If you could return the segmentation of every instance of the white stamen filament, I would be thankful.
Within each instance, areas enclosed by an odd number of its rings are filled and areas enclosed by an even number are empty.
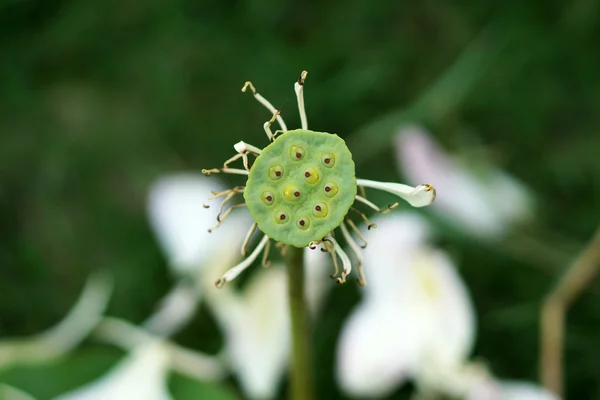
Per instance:
[[[358,201],[366,205],[374,210],[378,212],[382,212],[382,210],[377,206],[373,203],[365,198],[359,195],[356,195],[355,198]]]
[[[413,188],[410,186],[398,183],[391,183],[374,181],[362,179],[357,179],[357,185],[368,187],[384,191],[398,196],[408,202],[412,207],[423,207],[429,205],[434,201],[436,194],[435,188],[428,184],[423,184]]]
[[[246,235],[241,247],[241,253],[242,257],[246,257],[246,250],[251,237],[257,228],[257,224],[258,223],[254,222],[249,230]]]
[[[250,87],[254,97],[258,101],[265,107],[274,115],[277,111],[277,110],[271,103],[258,93],[251,82],[247,81],[243,87],[242,92],[246,91],[247,87]],[[278,115],[277,120],[280,126],[283,131],[288,131],[287,127],[280,115]]]
[[[303,71],[298,81],[294,84],[294,88],[296,93],[299,112],[301,120],[301,128],[305,130],[308,129],[306,112],[305,111],[303,94],[304,82],[307,75],[307,71]]]
[[[249,171],[241,169],[227,168],[215,168],[211,169],[203,169],[202,172],[205,176],[209,176],[213,173],[225,173],[241,175],[249,175]]]
[[[341,247],[337,242],[331,235],[327,235],[325,239],[333,244],[333,253],[338,254],[342,262],[343,268],[342,277],[337,279],[338,283],[344,283],[347,275],[351,272],[351,263],[349,258],[345,252],[343,251]]]
[[[275,121],[276,119],[280,114],[279,110],[275,112],[270,120],[264,123],[263,127],[266,134],[270,142],[274,141],[275,136],[272,132],[270,128],[270,127]]]
[[[340,226],[343,235],[346,241],[354,253],[357,260],[357,269],[359,277],[358,281],[361,286],[366,286],[366,278],[362,267],[363,259],[360,247],[352,237],[343,221]]]
[[[230,282],[251,265],[256,259],[260,253],[264,248],[269,240],[269,238],[266,234],[251,254],[243,261],[237,265],[228,270],[222,277],[215,282],[216,288],[221,288],[226,282]]]

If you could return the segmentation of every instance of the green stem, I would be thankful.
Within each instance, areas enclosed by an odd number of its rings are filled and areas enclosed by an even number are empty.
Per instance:
[[[290,398],[294,400],[309,400],[313,398],[312,378],[311,374],[312,368],[309,324],[309,319],[304,295],[305,291],[304,268],[304,250],[299,248],[288,246],[286,260],[286,264],[288,280],[289,303],[291,319],[292,349],[292,358]]]

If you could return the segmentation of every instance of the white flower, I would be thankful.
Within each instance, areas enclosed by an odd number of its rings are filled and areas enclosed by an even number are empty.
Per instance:
[[[224,332],[227,352],[231,367],[238,377],[243,390],[250,398],[259,399],[273,398],[277,390],[281,378],[286,371],[289,357],[290,337],[290,326],[287,289],[287,279],[283,265],[274,265],[266,269],[257,271],[242,292],[236,292],[233,287],[227,287],[207,293],[207,300],[215,312],[218,321]]]
[[[474,343],[475,327],[474,310],[465,285],[447,255],[428,246],[429,228],[425,220],[416,214],[398,213],[382,220],[371,235],[374,240],[365,252],[364,264],[369,271],[369,284],[364,288],[365,296],[342,330],[337,353],[337,380],[342,389],[349,394],[358,397],[378,397],[387,395],[409,378],[415,382],[419,393],[426,398],[430,394],[477,400],[558,400],[546,391],[532,384],[516,384],[500,381],[490,375],[485,367],[467,361]]]
[[[404,380],[418,373],[420,366],[429,361],[440,364],[459,364],[470,353],[474,332],[474,315],[465,286],[457,275],[451,262],[445,254],[431,249],[426,244],[428,228],[424,220],[414,214],[395,214],[385,218],[371,234],[372,243],[365,251],[365,266],[369,271],[369,283],[365,288],[365,298],[343,328],[338,349],[337,375],[340,385],[346,392],[358,396],[382,396],[388,394]]]
[[[424,179],[433,184],[440,195],[432,207],[444,218],[473,234],[494,237],[502,234],[512,225],[530,216],[532,211],[532,199],[522,184],[503,172],[490,166],[485,167],[486,171],[477,171],[459,160],[446,154],[433,139],[426,130],[418,126],[407,126],[400,129],[396,138],[396,152],[401,172],[412,182],[420,182]]]
[[[169,353],[161,342],[156,341],[145,345],[135,351],[106,375],[98,380],[78,390],[59,396],[54,400],[168,400],[172,399],[167,390],[167,376],[169,360]]]
[[[30,364],[48,362],[64,355],[78,345],[94,328],[101,319],[110,298],[112,290],[112,279],[106,272],[92,274],[89,278],[80,297],[67,316],[58,324],[45,332],[26,338],[5,339],[0,342],[0,369],[16,364]]]
[[[228,225],[217,231],[211,233],[207,232],[215,223],[218,210],[214,208],[207,208],[203,205],[209,197],[212,191],[221,191],[223,186],[219,180],[210,180],[200,174],[182,173],[162,177],[153,184],[148,194],[148,215],[154,231],[171,267],[177,274],[190,276],[192,280],[185,280],[176,284],[160,303],[158,310],[144,324],[149,330],[166,336],[174,333],[187,324],[196,311],[202,285],[200,281],[204,276],[203,271],[209,264],[222,264],[229,265],[239,259],[240,255],[230,249],[229,241],[243,240],[243,233],[239,228],[248,224],[248,216],[232,214]]]
[[[207,230],[215,224],[218,211],[215,207],[207,208],[203,206],[211,195],[211,191],[223,191],[223,185],[217,178],[208,179],[200,174],[183,173],[166,176],[158,180],[150,189],[148,200],[148,213],[151,224],[170,265],[176,272],[194,274],[204,267],[207,262],[214,262],[224,257],[223,263],[230,263],[238,258],[229,245],[229,240],[233,241],[243,237],[244,231],[241,235],[239,227],[248,225],[235,216],[231,216],[229,223],[221,229],[208,234]]]

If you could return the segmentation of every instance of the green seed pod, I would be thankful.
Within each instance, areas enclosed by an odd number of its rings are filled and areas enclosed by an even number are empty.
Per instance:
[[[273,239],[282,243],[299,247],[307,246],[311,241],[319,241],[340,225],[355,199],[357,188],[354,161],[343,139],[334,134],[299,129],[286,132],[277,138],[270,145],[263,149],[250,170],[244,194],[245,201],[260,230]]]

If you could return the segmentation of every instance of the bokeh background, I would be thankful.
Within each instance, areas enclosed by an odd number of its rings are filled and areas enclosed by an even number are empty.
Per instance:
[[[460,270],[474,298],[479,326],[475,356],[489,361],[497,374],[530,380],[538,380],[540,301],[593,233],[600,219],[600,42],[599,5],[596,0],[507,2],[426,0],[421,2],[375,1],[166,1],[4,0],[0,6],[0,337],[13,337],[37,333],[59,321],[74,302],[91,270],[110,269],[117,285],[107,314],[139,323],[149,315],[174,282],[145,214],[148,186],[161,175],[216,166],[231,155],[232,144],[242,139],[250,143],[264,143],[262,125],[269,115],[240,87],[248,79],[282,111],[290,128],[299,126],[292,84],[302,69],[309,70],[305,96],[310,127],[345,137],[363,177],[401,181],[391,149],[394,127],[403,121],[423,123],[449,152],[498,165],[527,185],[538,205],[533,219],[496,243],[482,242],[432,216],[439,245],[459,259]],[[566,375],[568,399],[600,399],[600,285],[592,284],[569,313],[566,348]],[[0,380],[19,386],[44,399],[88,381],[116,362],[121,353],[89,340],[63,363],[41,367],[21,367],[1,372]],[[340,327],[358,298],[360,289],[354,285],[335,286],[315,326],[316,385],[320,398],[343,398],[333,381],[334,348]],[[210,353],[218,352],[223,340],[210,311],[203,305],[191,324],[174,338],[178,343]],[[173,378],[183,400],[216,389],[208,384],[195,385]],[[240,394],[233,376],[226,384],[229,395]],[[406,387],[390,398],[401,398],[408,392]]]

